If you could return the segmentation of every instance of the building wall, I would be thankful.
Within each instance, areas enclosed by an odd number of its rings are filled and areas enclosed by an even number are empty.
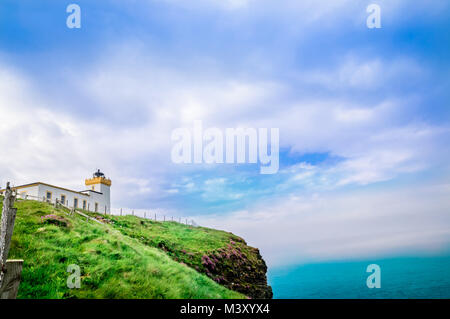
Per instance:
[[[65,205],[72,208],[75,203],[75,199],[78,199],[77,208],[83,209],[83,202],[86,201],[85,208],[86,210],[95,211],[95,204],[97,203],[98,208],[97,212],[110,214],[109,190],[108,192],[108,196],[91,191],[77,192],[63,189],[42,184],[20,188],[17,191],[20,198],[27,199],[42,200],[47,198],[47,192],[50,192],[51,196],[49,201],[54,204],[57,198],[60,202],[63,194],[65,197]]]
[[[83,201],[86,201],[86,210],[87,208],[87,204],[89,201],[89,195],[79,193],[71,191],[58,188],[40,184],[39,187],[39,195],[38,195],[41,199],[45,197],[47,200],[47,192],[50,192],[51,194],[50,202],[54,203],[57,199],[61,201],[63,194],[65,197],[65,205],[70,207],[74,207],[74,200],[78,198],[78,203],[77,208],[83,208]]]
[[[96,192],[91,191],[87,190],[89,191],[83,191],[88,193],[89,194],[90,204],[90,210],[93,211],[95,210],[95,203],[99,204],[98,205],[98,212],[101,213],[105,213],[105,211],[108,215],[110,212],[110,205],[109,198],[106,197],[105,194],[100,194]]]
[[[104,185],[105,184],[100,184],[100,191],[103,195],[104,206],[107,206],[107,210],[111,209],[110,208],[110,186]]]
[[[39,195],[39,186],[37,185],[35,186],[33,186],[25,188],[21,188],[17,190],[18,196],[19,198],[26,199],[32,199],[37,200]]]

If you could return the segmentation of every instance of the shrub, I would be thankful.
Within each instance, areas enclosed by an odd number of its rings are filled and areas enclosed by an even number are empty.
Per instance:
[[[50,215],[42,216],[41,219],[42,223],[49,224],[53,224],[59,226],[66,227],[70,226],[70,224],[68,220],[63,217],[52,214],[48,214]]]

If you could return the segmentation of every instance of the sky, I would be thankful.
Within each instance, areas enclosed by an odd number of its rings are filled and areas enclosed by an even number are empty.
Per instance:
[[[83,190],[83,181],[99,167],[112,181],[112,207],[193,219],[198,224],[230,231],[245,238],[248,243],[260,249],[269,266],[306,261],[374,257],[404,254],[432,254],[448,251],[450,240],[450,88],[450,5],[448,1],[402,0],[380,1],[368,0],[303,1],[235,0],[56,1],[4,0],[0,2],[0,186],[10,180],[15,186],[37,181]],[[278,128],[280,136],[280,168],[276,174],[261,175],[257,164],[176,164],[171,161],[172,131],[178,127],[192,128],[194,120],[201,120],[205,128]],[[380,5],[382,28],[367,29],[367,6],[373,3]],[[81,7],[81,28],[68,29],[66,7],[73,2]]]

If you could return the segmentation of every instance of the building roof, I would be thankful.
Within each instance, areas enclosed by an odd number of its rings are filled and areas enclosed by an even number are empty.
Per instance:
[[[82,193],[87,192],[91,192],[99,194],[104,194],[102,192],[98,192],[94,190],[88,189],[87,190],[79,191]]]
[[[11,187],[12,190],[16,190],[24,188],[35,187],[33,186],[43,185],[63,190],[87,196],[91,196],[90,195],[79,191],[69,190],[71,189],[64,188],[41,182],[34,182],[36,183],[32,183],[18,186]],[[6,190],[4,189],[0,189],[0,193],[2,193]]]

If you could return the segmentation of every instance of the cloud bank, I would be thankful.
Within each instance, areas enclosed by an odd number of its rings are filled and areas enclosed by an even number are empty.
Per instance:
[[[282,4],[272,1],[200,1],[189,5],[184,1],[165,1],[148,1],[126,7],[114,1],[103,5],[80,1],[84,17],[82,29],[72,33],[58,20],[65,9],[47,2],[29,7],[6,1],[2,8],[12,14],[2,20],[0,39],[0,184],[9,180],[17,185],[39,180],[79,190],[85,177],[100,167],[113,181],[113,204],[116,209],[125,208],[193,218],[200,224],[236,232],[261,249],[264,256],[273,264],[291,261],[340,258],[412,252],[444,251],[449,241],[448,194],[450,121],[447,32],[449,5],[445,2],[380,1],[383,11],[383,29],[376,31],[365,28],[365,3],[350,1],[287,1]],[[172,129],[189,126],[200,119],[208,127],[274,127],[280,129],[280,172],[274,176],[260,176],[257,165],[174,165],[170,159]],[[19,18],[32,12],[33,19]]]

